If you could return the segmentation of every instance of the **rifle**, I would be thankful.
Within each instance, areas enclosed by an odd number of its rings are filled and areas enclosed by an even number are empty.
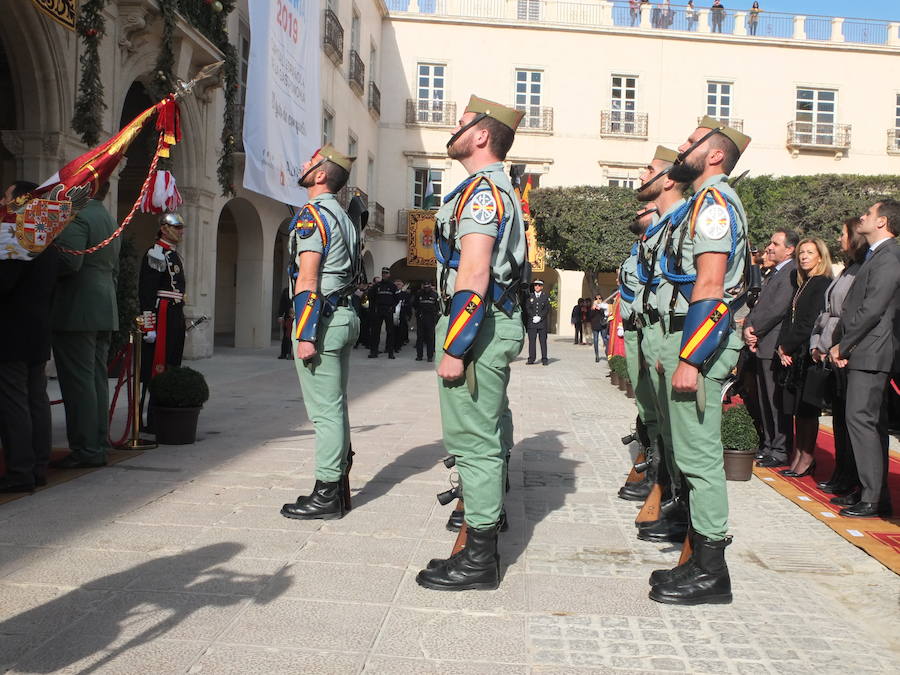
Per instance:
[[[637,516],[635,520],[635,525],[647,522],[654,522],[660,519],[660,508],[662,499],[663,489],[661,484],[656,481],[652,487],[650,492]]]

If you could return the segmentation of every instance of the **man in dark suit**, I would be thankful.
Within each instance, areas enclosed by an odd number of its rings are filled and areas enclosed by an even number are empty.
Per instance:
[[[549,362],[547,355],[547,345],[548,317],[550,308],[549,297],[543,291],[544,285],[542,280],[538,279],[533,282],[533,292],[529,293],[525,303],[526,324],[529,346],[527,365],[535,364],[536,354],[536,337],[540,341],[542,360],[542,365],[547,366]]]
[[[46,471],[51,449],[51,417],[45,368],[50,355],[50,310],[58,263],[58,249],[50,246],[32,260],[0,260],[0,316],[4,317],[4,327],[0,334],[0,425],[6,472],[0,479],[0,493],[27,492],[46,483]],[[0,205],[37,187],[34,183],[20,181],[9,187],[0,201]]]
[[[784,412],[781,399],[781,390],[775,386],[773,365],[782,321],[789,307],[796,288],[796,279],[794,255],[799,239],[795,231],[782,229],[774,232],[766,249],[766,255],[774,265],[773,270],[767,277],[755,305],[745,320],[743,332],[744,341],[757,358],[756,371],[758,399],[764,433],[760,443],[759,466],[770,467],[787,465],[792,442],[791,417]]]
[[[852,502],[840,511],[840,516],[851,517],[891,516],[891,504],[887,485],[888,471],[888,440],[886,391],[898,348],[897,317],[900,300],[900,249],[895,238],[900,228],[900,201],[887,199],[876,203],[862,216],[857,231],[864,236],[869,246],[866,258],[848,292],[835,336],[838,342],[828,354],[836,367],[847,368],[846,423],[862,486],[862,491],[846,500]]]
[[[119,328],[116,294],[119,261],[120,239],[115,240],[94,252],[84,255],[63,254],[60,259],[60,276],[56,289],[51,316],[52,342],[59,382],[65,407],[68,442],[71,454],[56,464],[62,468],[76,468],[104,466],[109,448],[108,435],[109,402],[107,364],[111,332]],[[102,202],[110,186],[105,183],[56,240],[57,245],[74,250],[87,249],[107,239],[118,227]]]

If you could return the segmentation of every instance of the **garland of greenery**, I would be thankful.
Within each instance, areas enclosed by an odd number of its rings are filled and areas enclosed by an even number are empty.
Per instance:
[[[84,45],[84,50],[80,58],[82,69],[72,122],[72,128],[80,135],[83,142],[89,146],[96,145],[99,141],[102,124],[102,115],[107,106],[104,101],[104,90],[100,71],[99,44],[105,32],[105,22],[103,11],[107,0],[83,0],[76,24],[76,30]]]

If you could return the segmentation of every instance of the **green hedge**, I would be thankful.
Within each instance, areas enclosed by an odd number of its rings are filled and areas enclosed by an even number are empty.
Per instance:
[[[758,448],[759,438],[751,417],[744,405],[736,405],[723,411],[722,417],[721,432],[723,448],[741,450],[754,450]]]

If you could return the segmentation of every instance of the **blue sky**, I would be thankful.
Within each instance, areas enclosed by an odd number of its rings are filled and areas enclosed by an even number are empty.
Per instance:
[[[776,12],[816,15],[841,16],[900,21],[900,0],[857,0],[853,2],[845,0],[759,0],[761,9]],[[722,0],[727,9],[742,9],[749,8],[752,4],[752,0]],[[710,0],[695,0],[695,6],[708,6],[712,4]],[[679,0],[672,4],[685,4]]]

